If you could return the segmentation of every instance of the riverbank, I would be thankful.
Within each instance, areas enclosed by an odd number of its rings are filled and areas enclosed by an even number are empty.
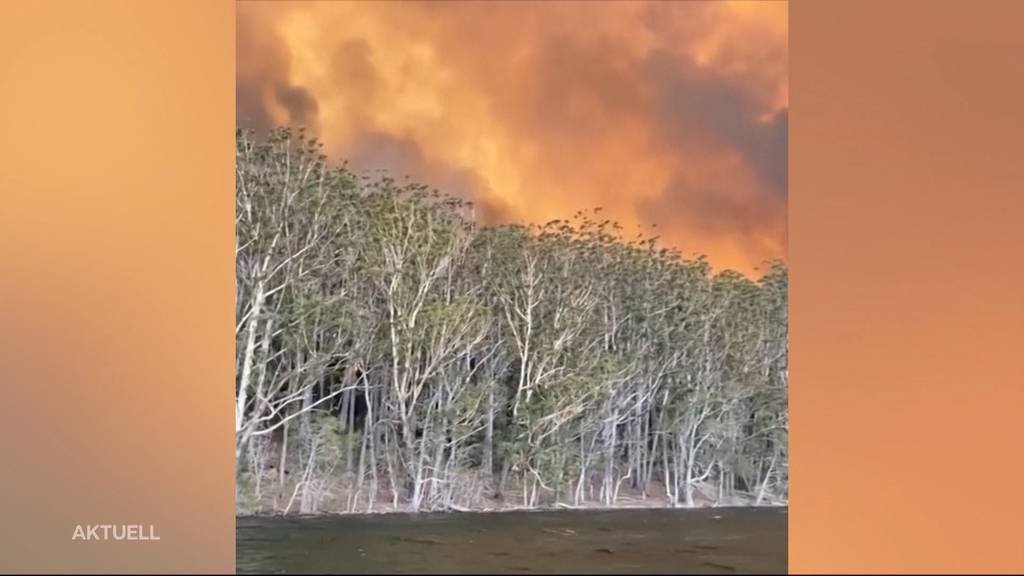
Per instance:
[[[662,503],[622,503],[609,506],[598,504],[579,506],[566,505],[529,507],[511,506],[496,508],[473,508],[453,507],[446,509],[431,509],[413,510],[409,507],[400,506],[395,508],[390,505],[369,510],[321,512],[311,514],[292,511],[288,513],[269,511],[250,513],[236,513],[236,518],[250,519],[269,518],[307,518],[384,515],[426,515],[449,514],[497,514],[531,512],[557,512],[561,511],[596,512],[643,510],[680,510],[733,509],[788,509],[788,502],[771,503],[735,505],[719,505],[715,504],[688,506],[681,505],[673,506]]]
[[[533,506],[525,506],[514,503],[522,499],[520,493],[512,492],[503,499],[478,497],[473,505],[452,505],[415,509],[407,502],[399,502],[396,506],[391,498],[382,493],[372,505],[350,506],[345,498],[333,497],[320,511],[304,513],[294,506],[278,505],[279,499],[271,498],[256,510],[236,510],[236,518],[307,517],[323,517],[369,515],[459,513],[484,514],[516,512],[597,511],[634,510],[652,509],[657,510],[697,510],[713,508],[788,508],[788,501],[765,499],[758,503],[756,495],[741,493],[720,498],[712,497],[710,486],[696,488],[692,507],[681,503],[675,504],[662,492],[644,497],[634,490],[623,490],[623,494],[611,504],[596,500],[589,500],[577,505],[561,502],[551,502]]]

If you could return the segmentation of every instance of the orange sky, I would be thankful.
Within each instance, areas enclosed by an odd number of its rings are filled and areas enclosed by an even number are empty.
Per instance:
[[[787,140],[787,5],[783,2],[564,2],[393,2],[267,3],[243,2],[238,5],[237,119],[239,126],[262,130],[273,125],[305,125],[322,137],[330,157],[347,160],[357,170],[385,170],[475,200],[485,221],[547,221],[599,206],[631,234],[641,229],[688,254],[705,253],[716,268],[733,268],[749,274],[764,260],[786,256]]]

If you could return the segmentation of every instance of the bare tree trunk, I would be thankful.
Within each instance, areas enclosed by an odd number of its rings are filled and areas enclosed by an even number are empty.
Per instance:
[[[342,394],[341,405],[339,413],[339,418],[341,421],[341,430],[345,432],[346,436],[345,459],[345,470],[347,474],[351,474],[353,470],[353,462],[355,446],[353,439],[354,435],[354,419],[355,393],[351,391],[347,391]],[[346,385],[348,379],[346,374]]]
[[[384,434],[384,456],[386,461],[390,486],[392,497],[392,504],[395,509],[398,507],[399,495],[398,489],[396,483],[396,477],[395,468],[392,462],[392,454],[389,430],[388,427],[385,427]]]
[[[663,468],[665,488],[670,504],[673,508],[677,506],[679,493],[678,486],[679,473],[673,458],[674,451],[669,449],[668,442],[666,439],[665,445],[662,451],[663,457]]]
[[[285,422],[283,426],[281,450],[278,473],[279,479],[279,487],[283,490],[285,483],[285,475],[287,460],[289,423]]]
[[[685,503],[687,507],[693,507],[694,503],[693,496],[693,468],[694,464],[693,443],[692,432],[688,438],[686,443],[680,442],[681,457],[684,465],[684,489]]]
[[[349,512],[354,512],[358,506],[359,497],[363,488],[367,455],[367,451],[369,436],[365,431],[361,436],[361,445],[358,463],[358,468],[355,479],[356,484],[350,493],[348,509]]]
[[[777,453],[772,455],[773,456],[769,467],[761,484],[755,504],[756,505],[760,505],[763,500],[777,460]]]
[[[491,389],[488,393],[487,424],[486,424],[483,448],[482,463],[485,481],[489,486],[493,486],[494,466],[493,454],[494,448],[493,436],[494,434],[494,414],[495,410],[493,384]]]
[[[253,302],[246,328],[246,341],[239,381],[239,390],[236,398],[235,419],[235,428],[236,436],[241,434],[244,426],[245,408],[248,401],[253,367],[255,358],[257,329],[264,301],[265,289],[263,280],[257,282],[253,298]],[[243,439],[236,437],[236,460],[241,452]]]

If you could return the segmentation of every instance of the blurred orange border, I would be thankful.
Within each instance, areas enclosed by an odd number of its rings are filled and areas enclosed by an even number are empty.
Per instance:
[[[1024,374],[1019,359],[1024,341],[1024,193],[1021,135],[1024,131],[1023,3],[944,1],[857,2],[796,0],[790,4],[790,187],[791,451],[790,568],[791,572],[904,573],[1014,572],[1024,569],[1024,502],[1016,489],[1024,471]]]
[[[0,492],[0,570],[39,572],[234,572],[234,465],[232,413],[234,264],[234,3],[222,1],[101,1],[5,2],[0,10],[0,367],[0,424],[5,439]],[[77,524],[152,524],[159,542],[86,542],[70,540]]]

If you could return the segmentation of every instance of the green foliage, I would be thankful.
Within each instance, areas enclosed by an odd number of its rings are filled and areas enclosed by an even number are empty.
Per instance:
[[[740,478],[748,488],[762,483],[770,468],[779,494],[786,494],[788,270],[782,262],[772,262],[758,280],[730,271],[714,273],[705,258],[687,259],[650,238],[625,239],[618,224],[602,218],[598,210],[541,225],[477,226],[468,203],[416,184],[400,185],[388,178],[367,178],[328,164],[320,145],[300,131],[278,130],[259,143],[243,132],[237,136],[238,367],[254,362],[245,416],[257,433],[307,409],[315,414],[309,426],[291,432],[309,435],[299,445],[317,445],[316,470],[332,470],[358,452],[380,478],[394,474],[396,487],[420,478],[464,473],[484,450],[523,473],[535,470],[545,485],[610,474],[649,482],[671,476]],[[334,402],[312,405],[302,394],[314,385],[321,395],[358,401],[363,419],[351,428],[343,428]],[[590,451],[613,458],[598,470]],[[484,444],[488,424],[494,429],[491,444]],[[437,485],[454,485],[447,475]],[[249,481],[240,477],[242,493]]]
[[[255,479],[249,471],[238,472],[236,479],[236,513],[243,515],[251,515],[259,512],[261,504],[256,497],[256,493],[255,488],[256,484]]]

